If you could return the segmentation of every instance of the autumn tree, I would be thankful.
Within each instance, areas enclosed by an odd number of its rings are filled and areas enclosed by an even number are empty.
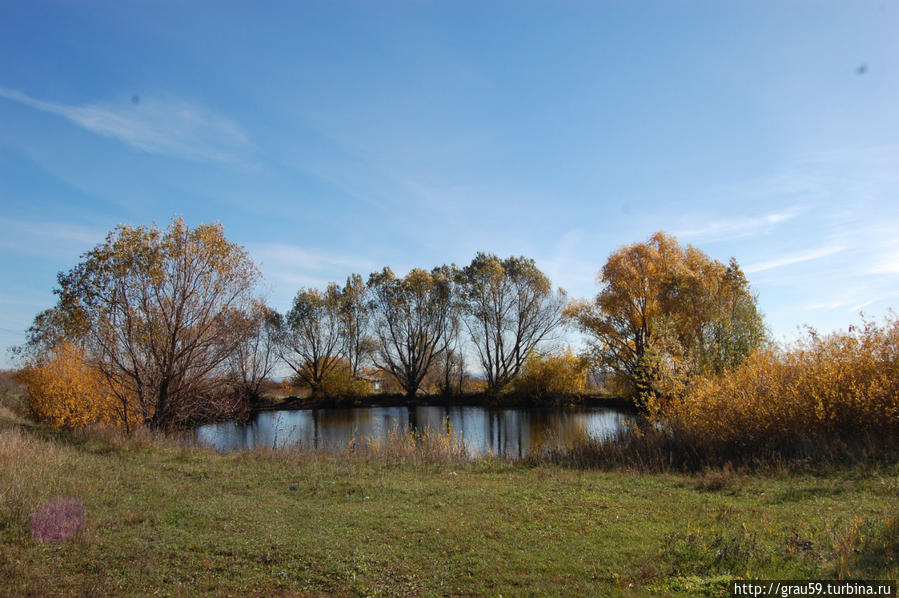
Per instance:
[[[465,380],[465,359],[463,343],[463,321],[462,305],[459,300],[461,273],[457,267],[444,265],[441,269],[446,276],[449,284],[449,295],[454,298],[451,302],[445,322],[445,330],[446,348],[433,361],[422,383],[427,388],[436,388],[445,397],[462,394]]]
[[[85,313],[79,306],[74,297],[60,297],[56,306],[42,311],[36,316],[26,333],[26,345],[12,347],[11,352],[15,357],[31,360],[51,354],[63,343],[73,344],[83,348],[85,343],[90,324]]]
[[[465,357],[462,349],[461,326],[462,328],[461,317],[458,307],[453,309],[447,320],[446,334],[447,338],[447,348],[434,363],[434,374],[435,382],[443,396],[462,395],[462,389],[465,378]]]
[[[119,225],[103,242],[84,255],[82,263],[58,276],[58,305],[38,316],[28,338],[30,348],[38,351],[64,339],[79,343],[107,383],[108,388],[122,404],[134,402],[142,421],[156,428],[167,428],[190,421],[201,413],[208,414],[210,406],[227,391],[227,363],[235,348],[244,341],[248,328],[232,324],[242,314],[249,314],[257,302],[253,292],[260,274],[244,249],[228,241],[220,224],[201,225],[191,230],[181,218],[175,218],[165,231],[155,227]]]
[[[435,361],[427,379],[431,380],[434,385],[439,389],[440,394],[447,397],[462,394],[466,378],[465,365],[465,358],[458,346],[449,346]]]
[[[232,324],[243,329],[240,335],[241,341],[236,344],[228,359],[230,382],[234,393],[238,396],[250,400],[258,399],[261,393],[261,386],[273,369],[277,361],[278,313],[261,302],[257,302],[250,311],[236,313]]]
[[[346,343],[342,333],[343,318],[341,288],[335,283],[330,283],[324,291],[316,289],[301,289],[294,298],[293,305],[281,322],[278,343],[280,356],[296,375],[297,381],[309,386],[314,396],[323,395],[323,382],[343,356]]]
[[[740,362],[765,339],[765,328],[747,281],[735,259],[725,266],[692,246],[682,247],[673,236],[658,231],[646,242],[627,245],[612,253],[596,279],[602,288],[593,300],[575,302],[565,312],[592,340],[592,347],[600,367],[613,373],[637,394],[651,389],[661,367],[681,378],[705,372],[719,372]]]
[[[375,351],[375,343],[370,334],[371,315],[368,305],[368,289],[361,275],[353,274],[347,279],[346,284],[340,292],[339,323],[339,329],[343,346],[343,354],[349,364],[352,377],[357,378],[361,375],[361,369]]]
[[[710,258],[696,248],[686,247],[683,266],[670,275],[662,290],[661,303],[666,314],[657,321],[657,352],[671,357],[667,360],[668,372],[685,380],[700,374],[720,374],[739,365],[752,351],[766,340],[765,326],[746,278],[735,259],[731,258],[727,265]]]
[[[542,341],[550,336],[562,323],[562,316],[566,301],[566,294],[560,289],[554,291],[549,278],[538,269],[533,259],[510,257],[503,260],[492,254],[478,253],[471,263],[461,271],[461,302],[465,316],[464,322],[476,349],[479,360],[486,374],[489,392],[499,391],[519,373],[527,355]]]
[[[446,350],[449,341],[447,329],[453,303],[452,290],[453,274],[450,267],[440,267],[429,272],[422,269],[413,269],[403,278],[397,278],[389,267],[371,275],[368,282],[371,293],[370,306],[374,319],[374,328],[378,341],[375,357],[376,365],[394,377],[409,397],[414,397],[424,377],[435,360]]]
[[[328,397],[349,398],[360,398],[372,393],[372,383],[368,380],[354,374],[349,360],[340,357],[322,381],[321,394]]]

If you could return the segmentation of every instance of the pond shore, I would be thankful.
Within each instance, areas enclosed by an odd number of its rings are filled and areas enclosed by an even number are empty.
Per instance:
[[[559,397],[544,399],[514,395],[491,395],[484,393],[473,393],[455,396],[427,395],[420,395],[412,399],[403,394],[370,394],[364,397],[329,397],[317,398],[290,396],[279,400],[265,399],[253,404],[252,412],[264,411],[364,407],[410,407],[422,406],[453,407],[466,406],[492,408],[551,408],[574,407],[607,407],[620,411],[638,413],[638,408],[632,400],[627,398],[595,395],[587,395],[575,397]]]

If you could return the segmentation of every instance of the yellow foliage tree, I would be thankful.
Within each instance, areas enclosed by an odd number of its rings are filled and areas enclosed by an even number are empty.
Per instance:
[[[168,228],[120,225],[101,243],[82,256],[82,262],[67,272],[59,273],[58,305],[38,316],[30,331],[26,352],[40,354],[61,340],[77,343],[85,348],[92,364],[101,370],[110,390],[122,403],[135,400],[143,422],[155,428],[170,428],[212,416],[228,415],[233,407],[230,369],[235,353],[260,331],[253,314],[260,304],[254,293],[260,274],[244,248],[227,241],[221,224],[200,225],[192,229],[180,218],[174,218]]]
[[[432,364],[448,349],[452,340],[449,334],[453,312],[453,280],[456,274],[453,267],[441,266],[429,272],[418,268],[412,269],[404,278],[399,278],[388,268],[370,275],[368,284],[371,294],[370,306],[372,310],[373,326],[378,342],[374,357],[375,366],[391,375],[403,388],[408,397],[414,397]]]
[[[34,360],[21,370],[18,378],[26,387],[30,405],[37,419],[56,429],[67,429],[84,427],[92,424],[111,425],[130,430],[139,419],[137,411],[129,401],[122,401],[113,392],[100,370],[86,362],[83,349],[70,343],[62,343],[50,354],[43,358]]]
[[[684,380],[708,372],[719,373],[738,364],[765,339],[764,325],[747,281],[735,259],[725,265],[692,246],[681,246],[675,238],[659,231],[647,241],[624,246],[611,254],[598,276],[600,291],[593,301],[573,302],[565,312],[593,342],[593,352],[601,368],[614,374],[637,395],[653,388],[661,371],[669,381]]]
[[[297,382],[309,386],[313,396],[325,395],[324,382],[341,361],[341,353],[345,345],[342,335],[341,288],[335,283],[330,283],[325,291],[312,288],[300,289],[294,299],[292,307],[284,317],[279,318],[278,351],[284,363],[294,371]]]
[[[550,280],[536,265],[535,260],[522,257],[499,258],[495,255],[479,252],[469,265],[460,271],[457,276],[461,280],[459,299],[465,317],[464,322],[476,350],[476,354],[485,373],[489,392],[498,392],[517,376],[527,356],[543,341],[549,338],[561,326],[567,295],[562,289],[553,289]]]

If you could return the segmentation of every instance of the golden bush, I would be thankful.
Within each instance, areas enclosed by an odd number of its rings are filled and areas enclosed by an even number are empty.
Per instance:
[[[573,350],[569,349],[563,353],[543,355],[531,354],[525,361],[519,376],[515,379],[514,388],[517,392],[538,398],[576,395],[581,394],[586,390],[587,376],[589,365],[586,360],[574,354]]]
[[[331,397],[344,397],[355,398],[367,396],[372,393],[372,384],[366,380],[358,378],[353,376],[350,364],[345,360],[339,360],[330,370],[323,379],[321,385],[321,391],[324,396]]]
[[[37,420],[57,429],[79,428],[95,424],[131,427],[137,422],[136,410],[130,409],[117,398],[101,372],[87,363],[82,349],[70,343],[64,343],[55,348],[52,354],[32,361],[19,372],[19,380],[25,385],[30,406]]]
[[[876,438],[896,438],[899,431],[899,322],[894,318],[884,326],[867,323],[860,329],[820,336],[812,330],[806,339],[787,349],[770,348],[756,351],[740,366],[720,376],[694,378],[682,392],[664,399],[649,399],[650,412],[674,434],[705,446],[782,446],[786,443],[823,439],[846,442]]]

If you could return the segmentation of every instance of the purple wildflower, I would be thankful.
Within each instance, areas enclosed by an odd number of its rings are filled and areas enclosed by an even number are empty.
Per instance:
[[[73,535],[80,529],[84,522],[86,514],[85,505],[77,498],[68,496],[56,499],[45,503],[38,508],[32,516],[30,526],[32,536],[37,540],[43,542],[52,542],[62,540]]]

